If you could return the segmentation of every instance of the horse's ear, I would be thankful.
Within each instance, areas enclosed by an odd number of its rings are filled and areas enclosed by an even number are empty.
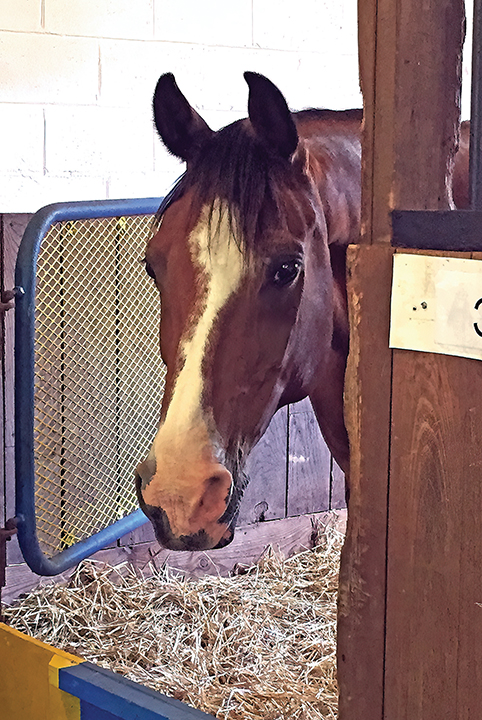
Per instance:
[[[249,87],[248,113],[251,123],[258,137],[265,143],[286,159],[290,158],[296,149],[298,142],[298,135],[296,127],[284,97],[277,87],[263,75],[251,72],[245,72],[244,77]]]
[[[191,160],[201,145],[213,132],[202,118],[190,105],[179,89],[172,73],[166,73],[159,78],[153,97],[153,109],[156,128],[164,144],[171,153],[183,160],[187,161]]]

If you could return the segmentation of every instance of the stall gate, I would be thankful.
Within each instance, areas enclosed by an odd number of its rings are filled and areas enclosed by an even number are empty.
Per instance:
[[[144,282],[141,239],[149,235],[150,215],[56,222],[44,238],[38,260],[35,323],[34,429],[35,501],[39,544],[45,554],[52,556],[127,516],[138,508],[131,473],[137,458],[142,458],[149,450],[162,398],[164,371],[155,340],[159,301],[155,285]]]
[[[147,454],[156,430],[163,391],[164,369],[158,349],[159,297],[156,287],[146,275],[143,260],[145,246],[160,199],[59,204],[42,209],[27,223],[16,262],[15,375],[16,514],[21,549],[31,568],[41,574],[56,574],[147,521],[137,506],[133,480],[134,466]],[[241,524],[306,514],[344,506],[344,479],[322,439],[308,400],[280,411],[250,459],[248,470],[251,479],[239,518]],[[8,496],[12,486],[9,439],[12,382],[9,325],[12,319],[7,312],[4,345],[4,405],[5,489]],[[4,288],[9,287],[18,216],[3,216]],[[5,521],[13,514],[11,506],[4,509]]]

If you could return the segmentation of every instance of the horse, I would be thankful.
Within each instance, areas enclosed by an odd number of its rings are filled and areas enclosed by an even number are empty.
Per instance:
[[[170,73],[160,76],[153,98],[154,120],[159,136],[170,153],[186,162],[186,171],[162,203],[145,254],[146,271],[156,283],[161,296],[160,349],[167,371],[159,428],[147,458],[136,468],[136,487],[140,506],[152,523],[159,543],[172,550],[201,550],[224,547],[232,540],[239,506],[247,481],[243,468],[249,452],[263,434],[278,407],[309,397],[327,446],[344,472],[349,473],[349,443],[343,415],[343,389],[349,337],[345,271],[346,247],[359,238],[361,195],[361,110],[307,110],[291,113],[281,91],[267,78],[251,71],[243,74],[249,88],[248,117],[214,132],[190,105]]]

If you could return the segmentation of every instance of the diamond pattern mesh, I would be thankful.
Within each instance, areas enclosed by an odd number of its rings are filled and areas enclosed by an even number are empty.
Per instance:
[[[147,454],[157,428],[165,371],[158,351],[159,297],[154,284],[149,280],[141,263],[152,220],[151,215],[66,222],[54,225],[43,241],[38,263],[36,313],[35,398],[35,435],[36,501],[38,536],[43,551],[50,556],[109,525],[137,507],[133,481],[135,465]]]

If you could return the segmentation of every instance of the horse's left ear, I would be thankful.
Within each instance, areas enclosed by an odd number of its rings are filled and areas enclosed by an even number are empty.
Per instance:
[[[298,133],[290,111],[282,94],[276,86],[268,79],[262,75],[251,72],[245,72],[244,77],[249,87],[248,113],[251,123],[259,139],[269,146],[284,158],[289,159],[296,149],[298,142]]]

